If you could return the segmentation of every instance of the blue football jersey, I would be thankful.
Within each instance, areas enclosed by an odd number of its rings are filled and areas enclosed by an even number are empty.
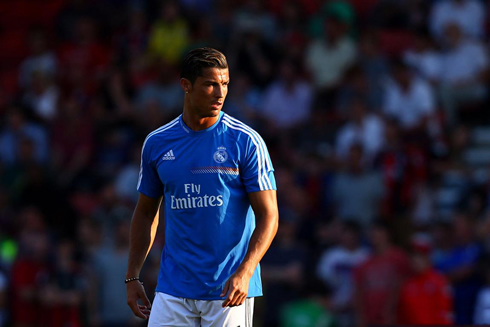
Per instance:
[[[182,121],[182,115],[149,134],[143,145],[138,191],[150,197],[164,196],[165,232],[165,244],[162,255],[160,271],[156,291],[179,297],[203,300],[214,300],[221,299],[220,294],[227,279],[234,273],[245,257],[250,239],[255,227],[255,218],[247,193],[276,189],[273,167],[264,141],[258,133],[246,125],[221,111],[218,121],[206,130],[193,131]],[[249,298],[262,295],[259,265],[249,283]]]

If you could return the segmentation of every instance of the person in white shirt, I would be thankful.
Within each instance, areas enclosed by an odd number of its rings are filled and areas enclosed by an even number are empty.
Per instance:
[[[325,36],[323,39],[313,40],[306,49],[306,67],[311,77],[314,86],[317,92],[317,96],[315,106],[326,107],[332,104],[335,91],[347,70],[355,62],[357,50],[354,41],[348,36],[349,26],[338,17],[330,16],[325,19]]]
[[[417,31],[414,35],[414,39],[413,46],[403,54],[403,59],[406,64],[414,69],[419,76],[431,82],[435,82],[438,78],[440,73],[440,56],[435,48],[432,40],[427,31]]]
[[[337,157],[341,160],[346,160],[349,154],[350,148],[355,144],[361,144],[364,150],[364,159],[368,162],[372,161],[380,151],[384,144],[384,124],[381,118],[367,110],[365,102],[360,99],[355,99],[351,102],[350,111],[350,118],[337,133],[336,144],[336,151]]]
[[[356,268],[369,258],[369,251],[360,244],[360,234],[361,228],[359,224],[351,221],[347,221],[343,223],[339,246],[326,250],[321,257],[317,266],[317,275],[332,291],[331,301],[333,313],[336,313],[340,326],[349,326],[353,325],[353,304],[354,286],[353,273]]]
[[[479,101],[484,99],[487,93],[487,89],[486,84],[489,66],[488,53],[480,43],[465,39],[458,24],[454,23],[449,23],[445,28],[445,39],[449,49],[441,55],[441,63],[439,80],[440,84],[439,94],[442,104],[447,116],[447,122],[451,125],[455,125],[457,118],[457,113],[459,104],[472,101]]]
[[[401,61],[395,61],[392,67],[392,78],[388,80],[385,86],[385,94],[383,104],[383,111],[389,117],[397,120],[405,133],[424,133],[427,131],[428,123],[433,117],[435,112],[435,100],[431,86],[424,80],[413,75],[408,66]]]
[[[288,60],[283,60],[279,66],[279,78],[268,87],[265,92],[261,113],[271,125],[282,129],[293,128],[306,121],[310,116],[313,92],[311,85],[307,82],[298,78],[298,69],[295,63]]]
[[[485,15],[486,11],[482,1],[476,0],[442,0],[435,3],[432,9],[429,20],[429,24],[434,37],[439,39],[443,39],[445,26],[450,22],[456,23],[460,27],[463,32],[463,34],[472,38],[481,38],[484,34]]]

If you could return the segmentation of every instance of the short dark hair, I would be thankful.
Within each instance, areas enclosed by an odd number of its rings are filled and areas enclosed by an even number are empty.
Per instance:
[[[202,70],[208,68],[217,68],[224,69],[228,68],[228,64],[226,58],[223,53],[215,49],[207,47],[203,47],[194,49],[187,53],[183,60],[181,68],[181,78],[186,78],[193,84],[197,78],[197,77],[202,76]]]

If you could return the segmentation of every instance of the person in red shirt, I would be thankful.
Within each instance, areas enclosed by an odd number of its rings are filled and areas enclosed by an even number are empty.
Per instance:
[[[429,256],[430,250],[430,242],[417,234],[412,243],[411,265],[413,270],[413,275],[405,281],[402,287],[398,304],[398,323],[402,325],[449,325],[453,324],[452,315],[452,297],[449,283],[443,275],[439,273],[432,267]]]
[[[10,286],[12,291],[11,308],[11,316],[15,327],[35,327],[46,326],[44,317],[44,313],[40,303],[43,295],[39,291],[39,287],[40,281],[48,269],[47,259],[50,251],[50,241],[46,232],[38,230],[31,230],[27,231],[25,227],[21,237],[20,243],[21,253],[14,263],[11,272],[11,282]]]
[[[373,224],[370,237],[373,249],[373,255],[363,264],[357,268],[355,272],[356,292],[356,310],[359,321],[359,326],[393,324],[396,322],[396,310],[400,287],[402,283],[408,274],[409,268],[409,262],[404,252],[400,249],[393,245],[390,235],[389,226],[382,221],[378,221]]]

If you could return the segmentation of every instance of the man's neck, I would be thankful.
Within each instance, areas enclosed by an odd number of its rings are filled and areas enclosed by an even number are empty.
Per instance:
[[[182,118],[184,122],[191,130],[195,131],[199,131],[204,130],[210,127],[218,121],[219,117],[219,115],[214,117],[201,117],[188,112],[190,111],[184,108],[184,112],[183,113]]]

